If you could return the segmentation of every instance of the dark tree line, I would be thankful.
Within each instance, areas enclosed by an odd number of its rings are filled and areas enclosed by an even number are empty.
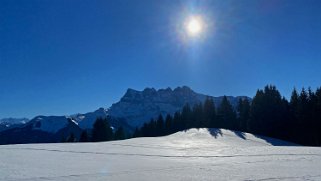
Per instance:
[[[181,111],[177,112],[173,115],[168,115],[164,118],[161,114],[156,120],[152,119],[150,122],[146,123],[140,128],[136,128],[133,137],[146,137],[163,136],[187,129],[192,128],[207,128],[211,127],[238,130],[271,137],[287,140],[304,145],[317,146],[321,146],[321,87],[314,92],[310,89],[306,90],[303,88],[299,94],[294,88],[290,101],[286,100],[279,92],[275,86],[267,86],[262,90],[258,90],[251,102],[246,99],[240,99],[237,107],[233,108],[225,95],[221,103],[217,108],[212,99],[207,98],[204,103],[196,104],[192,106],[186,104]]]
[[[83,130],[80,136],[79,140],[76,139],[73,133],[64,141],[62,142],[88,142],[90,141],[95,142],[106,141],[117,140],[121,140],[127,138],[124,129],[121,127],[120,127],[114,131],[113,130],[110,125],[107,119],[99,118],[94,123],[92,131],[89,132],[92,134],[89,134],[87,130]]]
[[[239,129],[236,113],[232,106],[229,102],[226,96],[224,96],[222,101],[218,108],[216,109],[214,102],[211,98],[207,97],[204,103],[199,103],[192,106],[192,107],[188,104],[185,105],[182,110],[177,112],[172,116],[169,114],[166,115],[165,120],[160,114],[156,120],[152,119],[150,122],[146,123],[140,128],[136,128],[133,137],[147,137],[162,136],[170,134],[187,129],[192,128],[202,128],[217,127],[229,129]]]

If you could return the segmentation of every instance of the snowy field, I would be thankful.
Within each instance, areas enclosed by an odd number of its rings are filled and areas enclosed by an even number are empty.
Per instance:
[[[155,138],[138,138],[121,141],[94,143],[33,144],[0,146],[0,180],[12,181],[21,180],[35,181],[44,180],[55,180],[59,181],[68,180],[132,180],[163,180],[167,181],[174,180],[292,180],[321,180],[321,148],[302,147],[277,140],[262,138],[249,134],[216,129],[192,129],[168,136]]]

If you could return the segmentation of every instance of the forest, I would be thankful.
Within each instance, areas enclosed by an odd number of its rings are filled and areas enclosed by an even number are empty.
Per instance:
[[[81,142],[92,141],[103,141],[118,140],[135,137],[152,137],[169,135],[170,134],[192,128],[220,128],[251,133],[258,135],[271,137],[293,142],[299,144],[309,146],[321,146],[321,88],[317,88],[316,91],[312,91],[310,87],[307,91],[304,87],[299,93],[296,89],[293,90],[289,101],[284,97],[280,93],[274,85],[267,85],[262,89],[258,89],[252,100],[244,99],[240,99],[235,109],[224,95],[220,105],[215,105],[213,100],[208,96],[204,102],[193,105],[186,104],[181,110],[172,115],[168,114],[165,116],[159,115],[157,119],[152,119],[141,127],[137,127],[132,135],[125,133],[124,129],[121,127],[113,131],[110,127],[107,119],[98,118],[89,137],[86,131],[83,132],[79,141]],[[68,138],[67,141],[75,141],[73,136],[72,139]]]

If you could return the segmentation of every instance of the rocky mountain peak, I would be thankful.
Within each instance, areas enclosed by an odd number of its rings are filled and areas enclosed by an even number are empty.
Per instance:
[[[171,88],[161,89],[157,90],[153,88],[146,88],[142,91],[138,91],[133,89],[128,89],[125,94],[120,100],[120,101],[112,105],[108,110],[108,115],[117,118],[121,118],[126,120],[128,124],[134,127],[136,126],[140,126],[144,123],[152,118],[156,118],[160,114],[164,115],[168,114],[172,114],[181,109],[187,103],[192,106],[197,103],[202,102],[206,99],[207,95],[197,93],[187,86],[181,86],[183,87],[178,87],[172,90]],[[239,97],[235,97],[229,96],[228,99],[232,105],[236,105],[238,101]],[[209,97],[213,98],[216,105],[219,105],[223,97]]]

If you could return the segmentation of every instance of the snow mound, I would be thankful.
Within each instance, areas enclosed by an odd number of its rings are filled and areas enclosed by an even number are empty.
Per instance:
[[[185,131],[178,132],[168,136],[167,140],[177,140],[189,142],[194,142],[203,143],[207,145],[212,144],[216,146],[259,146],[298,146],[296,144],[277,139],[269,138],[270,137],[259,136],[248,133],[237,131],[222,129],[213,128],[207,129],[209,128],[203,128],[197,129],[193,128]]]

